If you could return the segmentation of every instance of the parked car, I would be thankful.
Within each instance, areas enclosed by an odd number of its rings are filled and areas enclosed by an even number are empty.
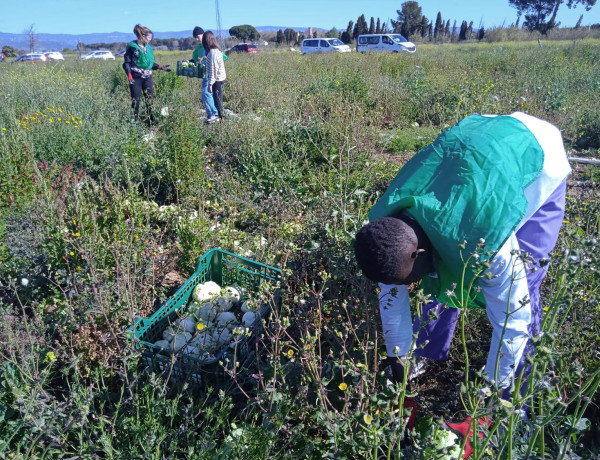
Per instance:
[[[237,45],[226,51],[227,56],[231,53],[240,53],[257,54],[259,50],[258,51],[258,46],[255,44],[241,43]]]
[[[48,59],[53,61],[56,60],[64,60],[63,54],[57,51],[49,51],[51,52],[47,52],[43,53]]]
[[[124,56],[126,52],[126,50],[125,49],[120,51],[113,56],[117,57],[124,57]]]
[[[350,47],[337,38],[321,38],[317,39],[303,39],[301,46],[301,50],[302,54],[308,54],[330,52],[341,52],[343,53],[351,51]]]
[[[365,35],[359,35],[357,41],[357,51],[362,52],[389,52],[387,53],[406,52],[413,53],[417,50],[415,44],[409,41],[403,36],[400,34],[369,34]]]
[[[28,53],[19,56],[11,61],[9,62],[44,62],[50,60],[42,53]]]
[[[115,56],[110,51],[106,50],[98,50],[96,51],[92,51],[80,57],[82,58],[79,59],[86,60],[93,59],[114,60]]]

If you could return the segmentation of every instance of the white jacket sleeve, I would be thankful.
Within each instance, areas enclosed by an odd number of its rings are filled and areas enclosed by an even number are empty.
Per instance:
[[[494,380],[498,387],[505,388],[509,386],[521,358],[528,339],[528,327],[531,321],[531,307],[529,301],[529,294],[525,268],[523,262],[516,256],[511,255],[511,250],[519,250],[519,245],[514,232],[498,252],[489,271],[495,276],[489,280],[483,276],[479,281],[486,304],[487,315],[493,327],[493,333],[485,371],[489,380]]]
[[[412,342],[413,326],[408,289],[407,285],[391,285],[380,283],[379,284],[381,290],[379,295],[380,311],[383,332],[386,344],[386,348],[388,356],[401,356],[405,355],[409,352]],[[393,352],[398,347],[398,354]]]
[[[206,65],[206,76],[208,80],[208,85],[209,87],[216,81],[214,75],[214,61],[213,63],[214,55],[213,50],[212,50],[207,54]]]

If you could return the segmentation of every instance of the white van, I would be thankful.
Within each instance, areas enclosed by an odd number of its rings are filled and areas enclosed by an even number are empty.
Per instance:
[[[303,39],[301,46],[302,54],[310,54],[320,52],[350,52],[351,48],[340,40],[336,38],[316,38],[312,39]]]
[[[357,51],[362,52],[388,52],[392,53],[405,51],[413,54],[416,50],[415,44],[409,41],[400,34],[390,34],[377,34],[359,35],[357,42]]]

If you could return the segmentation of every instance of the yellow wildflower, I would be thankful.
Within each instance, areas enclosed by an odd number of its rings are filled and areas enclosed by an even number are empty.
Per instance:
[[[344,382],[340,383],[338,387],[341,391],[345,391],[347,389],[348,385]]]

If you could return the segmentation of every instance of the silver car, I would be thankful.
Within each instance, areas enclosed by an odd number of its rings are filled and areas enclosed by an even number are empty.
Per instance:
[[[115,56],[113,55],[111,51],[103,50],[98,50],[96,51],[92,51],[80,57],[82,58],[79,59],[85,60],[94,59],[111,60],[115,60]]]

